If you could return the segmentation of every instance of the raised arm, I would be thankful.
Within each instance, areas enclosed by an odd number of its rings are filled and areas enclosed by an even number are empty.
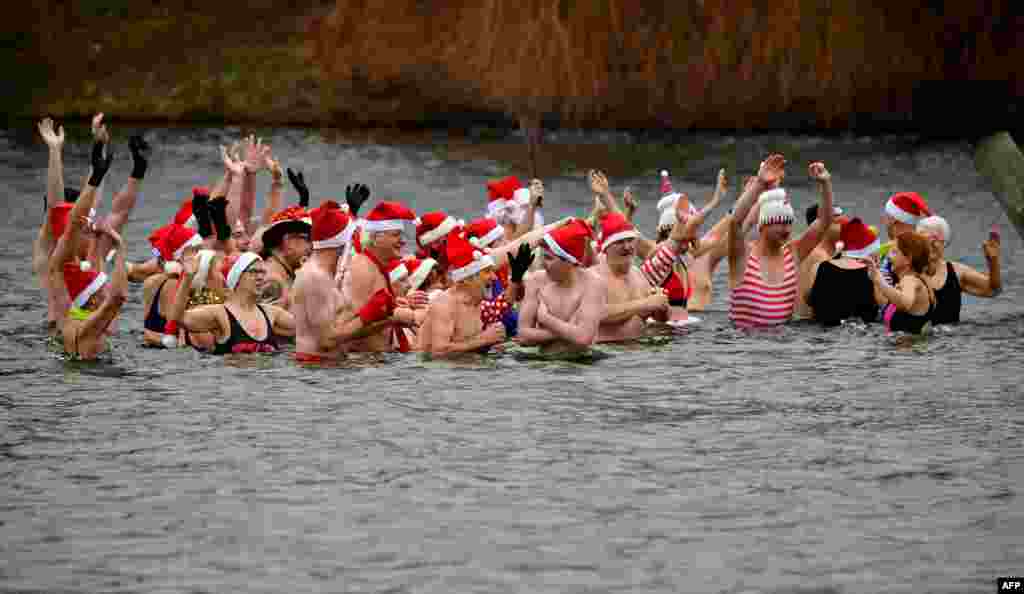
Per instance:
[[[893,304],[901,311],[910,311],[915,301],[917,283],[923,282],[915,277],[907,277],[894,287],[888,284],[882,277],[876,262],[870,258],[863,261],[867,264],[869,275],[876,289],[876,302],[881,295],[885,302]]]
[[[239,217],[250,236],[256,230],[252,225],[252,219],[255,208],[255,177],[257,173],[265,168],[267,158],[270,154],[270,147],[262,144],[262,139],[257,140],[251,134],[245,145],[245,160],[243,164],[243,174],[242,178],[239,208]]]
[[[140,185],[145,175],[148,165],[145,153],[149,147],[141,136],[132,136],[129,140],[129,147],[133,161],[133,168],[127,181],[120,191],[112,198],[111,212],[106,220],[106,224],[117,233],[121,232],[136,204]],[[104,234],[97,239],[97,254],[100,259],[101,267],[104,263],[104,259],[113,247],[110,235]]]
[[[974,296],[987,298],[999,295],[1002,290],[1000,262],[1000,241],[996,239],[989,239],[983,243],[983,251],[986,258],[988,269],[988,274],[984,274],[969,266],[959,263],[954,263],[953,265],[964,291]]]
[[[594,170],[589,173],[589,179],[592,190],[606,210],[614,212],[623,212],[615,199],[610,190],[609,183],[606,176],[600,171]]]
[[[39,133],[48,147],[49,153],[47,180],[47,204],[51,207],[64,200],[64,190],[62,156],[62,149],[65,138],[63,127],[59,127],[55,132],[53,128],[53,121],[48,117],[38,123]]]
[[[89,315],[80,331],[79,338],[97,338],[104,333],[119,313],[127,299],[127,277],[124,247],[120,235],[115,231],[107,227],[102,232],[111,237],[111,244],[117,251],[107,296],[99,308]]]
[[[230,174],[230,182],[227,187],[227,218],[229,225],[234,225],[236,221],[241,219],[241,210],[240,206],[241,200],[243,182],[243,178],[245,174],[245,164],[232,152],[238,147],[234,146],[231,149],[221,146],[221,155],[226,169]],[[243,220],[247,233],[251,234],[247,223]]]
[[[761,163],[757,177],[748,179],[743,192],[738,200],[728,227],[727,240],[727,256],[730,279],[730,286],[735,286],[739,281],[743,273],[741,259],[745,254],[745,233],[743,225],[748,214],[762,192],[776,185],[784,174],[785,159],[780,155],[774,153]]]
[[[553,223],[546,225],[542,228],[533,230],[523,235],[518,238],[488,252],[496,262],[500,262],[510,254],[517,252],[520,245],[532,245],[541,240],[544,235],[566,224],[573,219],[570,217],[566,217]]]
[[[91,157],[92,163],[92,172],[81,194],[70,211],[68,224],[64,237],[59,238],[56,248],[50,258],[49,265],[51,273],[58,271],[62,268],[64,263],[70,260],[75,256],[82,231],[87,223],[87,216],[95,204],[97,188],[110,167],[113,156],[112,152],[108,153],[106,157],[102,157],[102,144],[96,143],[93,148]]]
[[[820,194],[818,212],[818,218],[810,225],[796,242],[796,252],[799,260],[805,259],[821,240],[832,223],[834,217],[833,210],[833,202],[831,176],[823,163],[815,162],[809,165],[809,176],[818,182]]]
[[[222,305],[206,305],[186,310],[189,299],[192,282],[198,270],[198,255],[184,261],[182,278],[177,287],[173,304],[167,318],[165,333],[175,335],[177,327],[181,326],[192,332],[212,332],[218,341],[227,336],[230,331],[223,326],[219,314]]]

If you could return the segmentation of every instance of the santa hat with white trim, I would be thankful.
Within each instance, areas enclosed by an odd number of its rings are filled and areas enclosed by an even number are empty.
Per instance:
[[[568,223],[548,233],[543,236],[544,247],[559,257],[573,264],[581,265],[586,256],[587,244],[593,239],[593,232],[589,225],[582,219],[574,218]]]
[[[432,258],[411,258],[406,260],[406,266],[409,271],[409,282],[410,290],[418,290],[430,273],[437,265],[437,261]]]
[[[234,290],[237,286],[241,276],[250,266],[257,262],[261,262],[262,258],[257,254],[253,252],[236,252],[224,260],[221,265],[221,272],[225,279],[225,283],[228,289]]]
[[[337,202],[330,200],[322,203],[310,212],[310,218],[312,222],[311,240],[313,249],[318,250],[336,248],[341,248],[349,242],[356,224],[346,211]]]
[[[509,176],[498,180],[492,180],[487,182],[488,201],[487,213],[489,217],[497,218],[501,213],[514,199],[515,191],[523,187],[517,177],[513,176]]]
[[[464,231],[451,233],[447,240],[446,251],[449,268],[448,272],[450,279],[454,282],[460,281],[479,273],[487,268],[494,268],[495,264],[493,258],[471,244]]]
[[[362,227],[365,232],[370,233],[399,230],[404,230],[407,223],[412,223],[417,218],[416,213],[401,203],[392,201],[385,201],[377,204],[368,214]]]
[[[422,247],[426,247],[433,243],[443,239],[454,230],[458,227],[462,226],[464,223],[440,211],[425,213],[422,217],[415,219],[417,243]]]
[[[781,188],[773,188],[762,193],[758,199],[759,211],[759,216],[758,223],[759,227],[776,224],[787,224],[792,225],[795,220],[795,213],[790,203],[785,190]]]
[[[488,247],[496,241],[504,237],[504,227],[498,224],[496,219],[485,217],[474,220],[465,226],[465,230],[471,244],[482,249]]]
[[[881,248],[881,244],[877,234],[870,229],[860,218],[854,218],[841,226],[840,237],[844,249],[843,256],[854,258],[867,258],[878,253]]]
[[[610,212],[603,217],[600,221],[601,230],[599,248],[602,253],[612,244],[619,241],[637,238],[639,235],[635,228],[623,214],[619,212]]]
[[[155,231],[149,238],[155,252],[165,262],[180,261],[185,249],[202,245],[202,239],[195,230],[176,223],[171,223]]]
[[[924,199],[917,192],[900,192],[891,196],[886,203],[884,208],[884,212],[898,221],[910,225],[916,225],[921,219],[932,214],[930,209]]]
[[[93,270],[87,261],[80,262],[66,262],[63,269],[65,286],[72,301],[72,307],[82,308],[94,294],[107,283],[108,279],[107,275]]]

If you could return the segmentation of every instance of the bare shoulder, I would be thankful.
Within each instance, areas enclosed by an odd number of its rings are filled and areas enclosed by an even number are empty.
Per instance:
[[[583,269],[583,278],[587,285],[594,288],[604,288],[607,284],[606,279],[593,268]]]
[[[549,280],[546,270],[537,270],[528,273],[524,278],[524,283],[527,289],[534,287],[542,287],[547,284]]]

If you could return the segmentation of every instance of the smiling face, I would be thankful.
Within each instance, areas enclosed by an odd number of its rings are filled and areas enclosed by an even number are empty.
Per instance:
[[[401,230],[394,230],[390,231],[382,231],[371,234],[371,241],[374,248],[380,256],[387,259],[400,258],[403,249],[405,245],[405,239]]]
[[[253,294],[259,294],[263,289],[267,272],[263,261],[256,260],[240,275],[236,290]]]
[[[623,264],[630,264],[636,253],[638,239],[633,238],[617,241],[605,247],[604,251],[610,265]]]
[[[466,292],[474,296],[478,295],[482,298],[488,297],[488,290],[495,277],[494,269],[489,267],[476,274],[461,281],[460,284]]]

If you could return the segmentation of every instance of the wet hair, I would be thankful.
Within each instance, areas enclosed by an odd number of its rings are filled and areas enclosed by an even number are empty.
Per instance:
[[[925,274],[930,275],[935,271],[931,261],[931,249],[928,238],[916,232],[905,232],[897,237],[897,245],[900,252],[909,260],[911,268],[916,274]]]

